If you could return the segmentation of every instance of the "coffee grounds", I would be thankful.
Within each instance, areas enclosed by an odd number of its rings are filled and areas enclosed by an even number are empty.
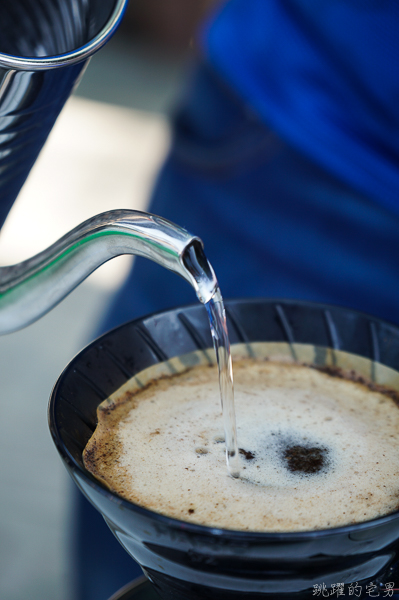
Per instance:
[[[255,458],[255,454],[253,452],[245,450],[246,449],[240,448],[239,449],[239,454],[243,455],[247,460],[252,460]]]
[[[363,522],[395,511],[399,501],[397,480],[399,436],[399,410],[389,396],[374,392],[360,383],[360,376],[347,379],[334,370],[333,375],[295,364],[238,361],[235,365],[236,395],[239,419],[239,447],[255,456],[252,460],[241,454],[243,477],[237,480],[227,476],[217,380],[211,381],[208,367],[199,367],[175,377],[161,379],[133,396],[135,403],[131,411],[124,392],[114,399],[114,409],[100,424],[102,429],[91,443],[96,445],[96,472],[109,488],[134,503],[173,518],[208,526],[247,531],[283,532],[312,531]],[[208,449],[208,454],[196,454],[196,449]]]
[[[299,472],[307,474],[313,474],[319,472],[325,464],[325,454],[328,450],[326,448],[314,447],[306,447],[298,445],[287,447],[283,454],[284,459],[287,461],[286,466],[290,472]]]
[[[308,365],[308,366],[331,376],[352,381],[366,387],[371,391],[374,391],[390,397],[399,407],[399,393],[398,391],[384,386],[368,380],[363,376],[358,374],[354,370],[346,371],[339,367],[328,365],[321,366],[319,365]]]

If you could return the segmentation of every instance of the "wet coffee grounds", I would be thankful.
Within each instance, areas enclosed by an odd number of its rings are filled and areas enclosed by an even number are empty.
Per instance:
[[[239,448],[239,454],[240,454],[245,457],[244,458],[248,460],[252,460],[255,458],[255,454],[253,452],[246,450],[242,448]]]
[[[286,462],[285,465],[289,471],[293,472],[309,474],[314,474],[320,471],[325,466],[327,449],[318,447],[306,447],[299,445],[295,445],[285,448],[283,455]]]

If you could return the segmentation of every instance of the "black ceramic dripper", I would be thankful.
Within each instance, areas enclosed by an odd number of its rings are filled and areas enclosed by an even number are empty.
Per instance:
[[[113,34],[121,20],[127,0],[1,0],[0,5],[0,193],[3,215],[7,213],[22,186],[62,108],[78,81],[90,56],[104,45]]]
[[[350,596],[350,585],[354,584],[365,593],[372,583],[382,598],[392,581],[399,588],[398,560],[399,556],[399,512],[366,522],[333,529],[294,533],[254,533],[205,527],[169,518],[126,501],[111,492],[87,472],[82,462],[82,452],[96,425],[98,405],[134,375],[151,366],[176,356],[210,348],[212,344],[206,310],[199,305],[174,310],[142,318],[117,328],[91,344],[70,363],[56,384],[50,400],[49,419],[52,437],[70,474],[82,492],[101,513],[114,534],[128,553],[138,561],[162,598],[170,600],[245,600],[255,598],[307,600],[314,596],[315,585],[331,591],[333,584],[345,584],[345,598]],[[399,328],[355,311],[324,305],[293,301],[242,300],[225,302],[231,342],[250,346],[254,342],[286,342],[295,356],[296,343],[314,346],[316,363],[322,365],[327,355],[336,356],[342,351],[369,358],[371,379],[379,371],[379,362],[399,371]]]

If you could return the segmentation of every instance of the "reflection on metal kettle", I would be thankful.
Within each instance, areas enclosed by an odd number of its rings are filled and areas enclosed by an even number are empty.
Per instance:
[[[1,0],[0,5],[0,194],[2,210],[7,213],[18,194],[53,126],[64,104],[79,81],[90,57],[108,41],[120,23],[128,0]]]
[[[6,213],[14,201],[41,149],[62,107],[79,80],[91,55],[105,44],[120,24],[128,0],[0,0],[0,189],[1,207]],[[135,254],[147,257],[182,276],[192,284],[200,300],[205,303],[212,297],[216,287],[216,278],[202,251],[202,242],[183,229],[161,218],[143,213],[121,210],[102,214],[83,223],[50,247],[33,258],[13,266],[0,268],[0,335],[17,330],[36,320],[59,302],[94,270],[109,259],[122,254]]]
[[[188,281],[194,288],[200,301],[204,304],[211,299],[217,287],[216,277],[202,250],[202,243],[200,239],[190,234],[184,229],[160,217],[146,213],[130,210],[116,210],[107,212],[87,220],[67,234],[47,249],[30,259],[16,265],[0,268],[0,334],[12,332],[32,323],[50,310],[91,273],[102,264],[110,259],[123,254],[132,254],[145,257],[178,274]]]

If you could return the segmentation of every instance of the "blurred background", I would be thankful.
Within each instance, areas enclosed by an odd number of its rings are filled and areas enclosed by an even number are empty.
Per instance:
[[[169,119],[175,107],[194,49],[193,36],[198,23],[211,6],[211,0],[134,0],[130,5],[122,26],[112,40],[92,59],[76,93],[67,103],[10,214],[0,235],[0,265],[8,265],[21,261],[42,250],[82,221],[103,211],[121,208],[145,210],[157,172],[168,150],[170,139]],[[71,519],[71,484],[48,433],[46,412],[49,395],[58,376],[71,358],[89,341],[113,293],[123,280],[131,264],[131,258],[120,257],[101,267],[53,311],[27,329],[0,338],[0,364],[3,394],[0,424],[0,541],[0,598],[8,600],[70,600],[71,592],[68,547]]]

